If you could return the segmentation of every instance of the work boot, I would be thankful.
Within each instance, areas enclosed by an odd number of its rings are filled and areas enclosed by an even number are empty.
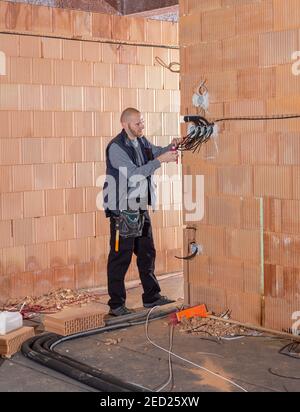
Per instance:
[[[145,303],[142,305],[146,308],[152,308],[156,306],[161,306],[169,304],[175,302],[175,301],[170,299],[166,296],[160,296],[158,299],[153,302],[149,303]]]
[[[131,311],[123,305],[123,306],[118,307],[113,309],[111,308],[109,312],[109,315],[116,316],[121,316],[128,315],[134,312]]]

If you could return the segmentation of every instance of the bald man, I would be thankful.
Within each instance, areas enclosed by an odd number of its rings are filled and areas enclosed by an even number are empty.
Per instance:
[[[114,316],[123,316],[131,313],[126,304],[125,276],[130,265],[133,253],[137,256],[137,264],[143,289],[142,299],[144,307],[149,308],[174,302],[161,294],[161,290],[155,275],[155,262],[156,252],[153,240],[151,223],[148,211],[148,206],[155,206],[155,191],[151,178],[156,170],[160,168],[162,163],[176,162],[178,158],[178,152],[173,148],[179,145],[182,139],[174,138],[169,146],[163,148],[152,144],[144,136],[144,120],[142,114],[136,108],[127,108],[121,115],[122,132],[110,142],[106,150],[107,175],[104,190],[104,206],[106,215],[110,220],[110,250],[107,267],[110,314]],[[119,227],[120,220],[128,211],[132,211],[138,215],[141,223],[141,232],[126,236],[120,236]]]

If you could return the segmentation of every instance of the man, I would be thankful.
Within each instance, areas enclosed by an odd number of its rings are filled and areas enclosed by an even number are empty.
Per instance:
[[[151,222],[147,207],[154,203],[154,189],[151,178],[155,171],[161,167],[161,163],[176,162],[178,158],[178,153],[175,149],[183,139],[175,138],[170,145],[164,148],[152,145],[143,135],[144,125],[143,115],[136,109],[128,107],[121,115],[122,132],[109,143],[106,152],[106,160],[107,164],[106,181],[104,187],[104,205],[106,216],[110,218],[110,228],[111,232],[110,247],[107,270],[108,276],[108,286],[110,314],[114,316],[120,316],[132,313],[125,305],[126,297],[125,276],[131,261],[133,252],[137,257],[137,264],[142,285],[144,291],[142,298],[144,307],[149,308],[174,302],[164,296],[160,296],[161,289],[154,273],[156,252],[153,240]]]

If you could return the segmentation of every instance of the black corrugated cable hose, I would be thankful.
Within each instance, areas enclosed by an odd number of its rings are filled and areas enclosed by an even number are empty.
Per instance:
[[[125,328],[134,325],[132,322],[137,321],[144,322],[145,314],[137,314],[124,317],[121,324],[117,319],[106,322],[112,325],[98,329],[77,334],[72,336],[64,337],[52,333],[44,334],[31,338],[22,345],[22,354],[34,361],[59,372],[86,385],[94,388],[102,392],[150,392],[152,391],[134,384],[126,382],[110,374],[99,369],[93,368],[88,365],[54,351],[54,347],[64,341],[84,337]],[[174,307],[173,309],[163,313],[163,316],[159,312],[157,316],[151,316],[151,320],[162,318],[175,311]]]

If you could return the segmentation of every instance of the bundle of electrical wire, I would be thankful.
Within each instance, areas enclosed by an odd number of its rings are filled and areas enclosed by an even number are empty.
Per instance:
[[[263,116],[245,117],[241,117],[225,118],[217,119],[211,122],[209,122],[205,117],[193,115],[189,116],[185,116],[183,120],[187,123],[190,123],[187,136],[183,140],[183,141],[177,149],[183,151],[188,151],[199,152],[203,144],[209,141],[212,137],[217,136],[218,132],[218,127],[217,123],[221,122],[232,121],[249,121],[268,120],[272,120],[293,119],[300,118],[300,114],[294,114],[290,115]]]

